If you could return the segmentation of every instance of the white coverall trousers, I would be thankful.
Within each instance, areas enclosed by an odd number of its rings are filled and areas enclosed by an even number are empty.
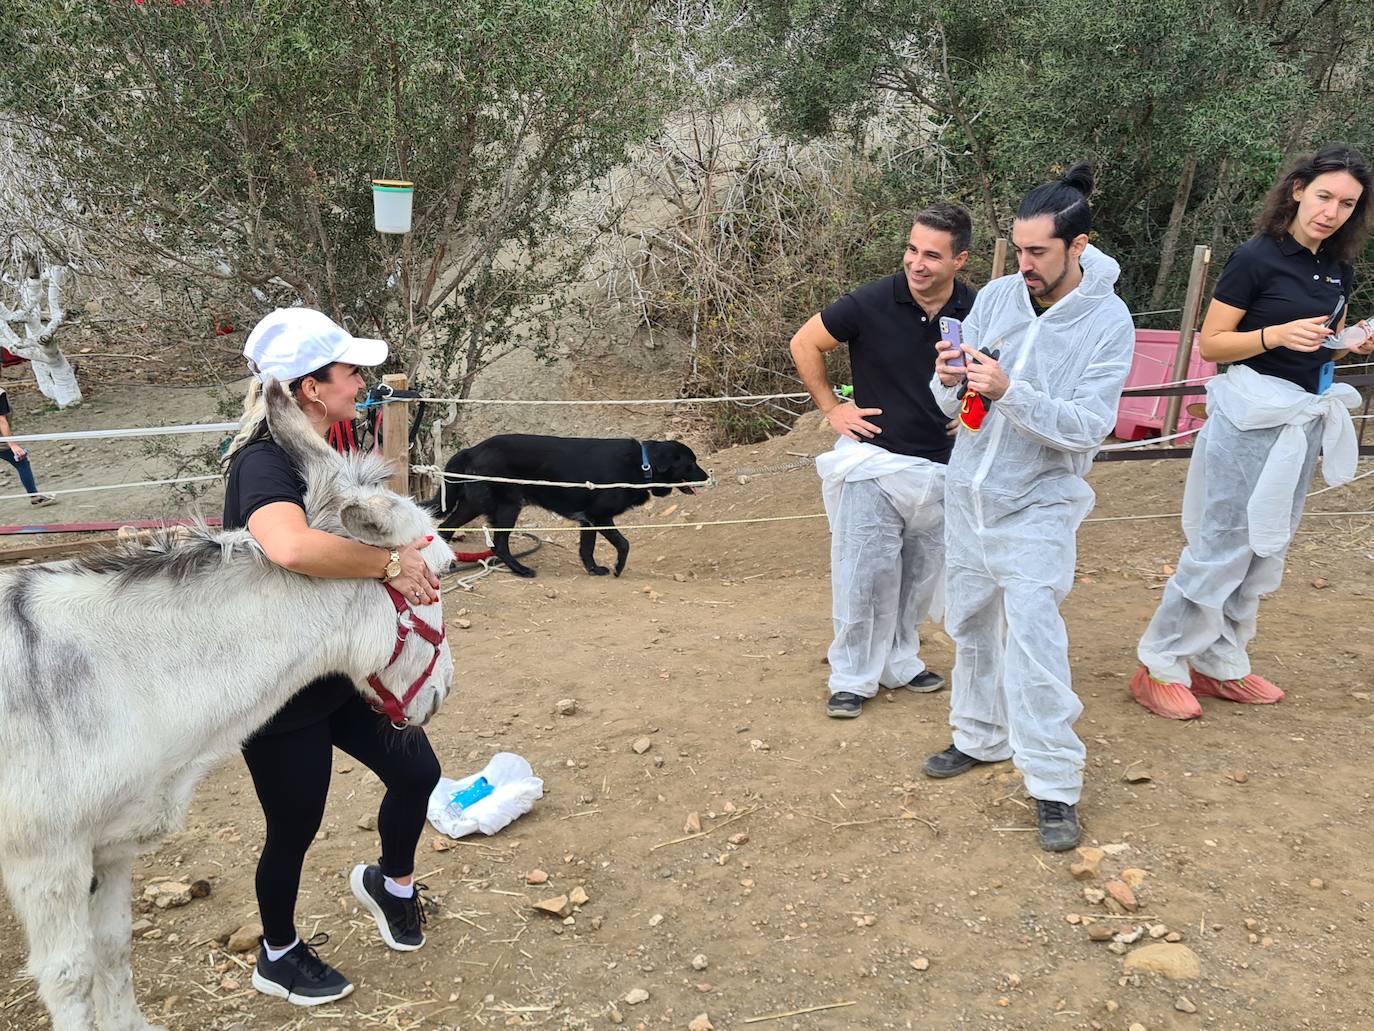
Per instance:
[[[951,488],[947,506],[945,629],[956,644],[956,660],[952,675],[951,722],[955,747],[982,762],[1013,759],[1031,797],[1077,805],[1087,749],[1071,728],[1083,709],[1071,685],[1067,632],[1058,608],[1072,588],[1076,557],[1076,531],[1091,505],[1091,491],[1079,481],[1084,494],[1005,515],[979,533],[968,516],[974,505],[965,488]]]
[[[842,484],[832,517],[831,559],[833,640],[828,653],[830,693],[848,692],[867,699],[876,696],[880,685],[893,688],[905,685],[927,668],[919,655],[918,625],[936,608],[943,572],[943,468],[938,476],[923,472],[895,472],[879,478],[852,479]],[[910,480],[917,493],[889,492],[895,477]]]
[[[1265,557],[1253,549],[1247,523],[1247,505],[1282,427],[1240,430],[1220,412],[1211,412],[1195,446],[1205,452],[1207,475],[1202,485],[1205,499],[1202,517],[1164,590],[1161,602],[1138,646],[1138,657],[1157,681],[1190,684],[1190,668],[1219,680],[1241,679],[1252,672],[1247,649],[1256,632],[1259,600],[1281,585],[1288,545]],[[1322,443],[1322,423],[1314,420],[1306,429],[1307,448],[1292,505],[1292,527],[1297,527]]]

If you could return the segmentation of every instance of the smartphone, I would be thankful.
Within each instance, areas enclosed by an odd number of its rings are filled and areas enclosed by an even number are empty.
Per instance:
[[[962,324],[960,320],[941,316],[939,320],[939,327],[942,341],[948,341],[957,350],[962,346]],[[961,351],[957,359],[951,359],[947,364],[952,367],[963,368],[965,364],[965,360]]]
[[[1319,369],[1319,373],[1317,389],[1317,394],[1323,394],[1334,384],[1334,361],[1326,361]]]

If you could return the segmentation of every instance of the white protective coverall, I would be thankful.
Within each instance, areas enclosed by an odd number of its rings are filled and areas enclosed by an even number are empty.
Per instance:
[[[1138,649],[1139,659],[1157,681],[1190,684],[1189,667],[1218,680],[1242,679],[1252,671],[1246,650],[1255,633],[1259,598],[1279,588],[1287,551],[1299,522],[1318,454],[1323,454],[1323,478],[1333,487],[1352,480],[1359,452],[1349,409],[1360,405],[1360,393],[1348,384],[1336,384],[1320,395],[1243,365],[1234,365],[1207,384],[1208,417],[1191,457],[1184,497],[1183,525],[1187,544]]]
[[[830,693],[848,692],[868,699],[876,695],[880,685],[893,688],[905,685],[927,668],[919,656],[918,624],[931,615],[938,619],[939,596],[943,573],[943,502],[945,466],[922,458],[893,453],[870,443],[840,437],[834,449],[816,458],[832,538],[831,563],[834,638],[828,654]]]
[[[998,350],[1011,386],[995,401],[977,434],[961,427],[946,478],[946,629],[958,648],[952,676],[951,722],[955,747],[981,761],[1013,759],[1034,799],[1077,804],[1086,750],[1071,727],[1083,709],[1071,685],[1066,630],[1058,608],[1071,589],[1075,569],[1077,528],[1095,501],[1084,478],[1104,437],[1110,432],[1134,352],[1134,328],[1129,311],[1113,290],[1121,267],[1091,244],[1080,258],[1084,277],[1077,288],[1037,317],[1021,275],[1002,277],[981,290],[962,330],[965,343],[982,351]],[[936,376],[931,386],[938,404],[950,415],[960,410],[957,388],[945,388]]]

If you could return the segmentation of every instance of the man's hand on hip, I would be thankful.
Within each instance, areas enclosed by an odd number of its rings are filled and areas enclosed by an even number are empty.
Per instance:
[[[851,401],[834,406],[825,413],[827,420],[837,433],[856,441],[863,441],[881,433],[881,428],[869,422],[865,417],[880,415],[883,410],[876,408],[858,408]]]

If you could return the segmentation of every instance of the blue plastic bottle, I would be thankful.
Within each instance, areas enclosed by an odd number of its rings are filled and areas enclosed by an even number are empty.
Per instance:
[[[454,793],[447,807],[449,814],[457,818],[468,807],[491,794],[494,789],[484,776],[479,776],[476,780],[466,787]]]

